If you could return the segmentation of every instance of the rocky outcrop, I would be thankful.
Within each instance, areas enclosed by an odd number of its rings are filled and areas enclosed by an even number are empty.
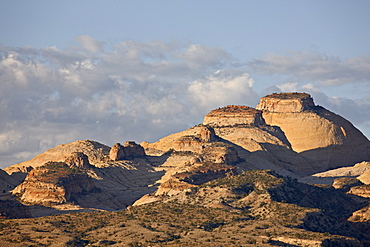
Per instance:
[[[138,157],[145,156],[145,151],[143,147],[136,143],[132,141],[127,141],[123,146],[119,143],[114,144],[110,150],[109,156],[111,160],[115,161]]]
[[[263,117],[268,125],[280,127],[291,145],[292,149],[300,154],[300,155],[320,164],[322,171],[343,166],[350,166],[356,163],[370,160],[370,142],[366,137],[347,120],[319,106],[315,106],[311,97],[307,94],[293,93],[295,94],[281,94],[273,94],[262,98],[256,109],[263,111]]]
[[[339,183],[335,186],[340,186],[343,181],[343,183],[351,181],[351,179],[355,179],[354,181],[363,182],[361,183],[367,184],[365,178],[367,173],[370,172],[370,162],[361,162],[349,167],[344,167],[333,169],[327,171],[314,174],[310,176],[304,177],[300,179],[301,182],[317,184],[328,184]]]
[[[301,112],[312,109],[315,105],[312,98],[309,94],[305,93],[275,93],[262,98],[261,98],[259,103],[256,108],[262,111],[267,112],[297,112],[295,113]]]
[[[217,126],[218,127],[223,126],[246,125],[263,125],[266,123],[262,117],[262,112],[253,108],[246,106],[229,105],[225,107],[213,110],[204,117],[203,125]]]
[[[12,192],[14,194],[18,196],[24,202],[35,204],[47,205],[50,203],[61,203],[72,202],[73,197],[78,195],[78,194],[91,191],[94,187],[94,181],[86,174],[77,169],[70,168],[67,164],[59,162],[49,162],[43,166],[36,168],[29,172],[24,182],[17,186]]]
[[[0,199],[3,195],[4,196],[9,193],[9,191],[13,190],[20,182],[15,179],[4,171],[0,169]]]
[[[138,157],[145,156],[145,152],[144,148],[140,145],[136,143],[133,141],[126,141],[123,146],[124,148],[125,157],[133,158]]]
[[[358,179],[365,184],[370,184],[370,169],[366,171],[359,176]],[[369,164],[370,166],[370,162],[368,162]]]
[[[110,159],[114,161],[123,160],[125,156],[124,150],[123,146],[119,143],[115,143],[111,148],[109,154]]]
[[[360,186],[355,186],[350,189],[349,193],[357,195],[362,197],[369,198],[370,198],[370,185],[358,185]]]
[[[109,153],[110,148],[107,146],[98,142],[90,140],[81,140],[70,143],[58,145],[56,148],[52,148],[28,161],[27,161],[13,165],[4,169],[9,175],[16,172],[21,172],[26,173],[30,171],[30,169],[35,168],[41,166],[50,161],[53,162],[63,162],[75,152],[80,152],[85,154],[88,158],[91,165],[97,165],[105,161]]]
[[[362,185],[361,181],[358,180],[358,179],[351,177],[343,177],[335,179],[332,185],[335,189],[342,189],[346,191],[347,191],[353,187]]]
[[[201,142],[205,142],[205,143],[209,142],[213,142],[217,140],[217,136],[216,135],[214,129],[206,126],[202,126],[200,130],[200,138]]]
[[[87,169],[91,168],[91,166],[88,159],[88,156],[81,152],[73,152],[65,161],[66,164],[70,167],[74,167]]]

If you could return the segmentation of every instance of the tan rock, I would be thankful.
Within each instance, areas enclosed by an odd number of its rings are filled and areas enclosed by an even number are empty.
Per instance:
[[[273,94],[262,98],[260,103],[256,108],[263,111],[263,117],[268,125],[280,127],[287,139],[290,143],[293,150],[297,152],[302,156],[310,159],[322,165],[322,171],[343,166],[350,166],[356,163],[366,160],[370,160],[370,143],[365,136],[348,121],[341,117],[321,107],[315,106],[311,97],[307,94],[288,94],[292,96],[287,98],[287,94]]]
[[[66,164],[70,167],[75,167],[89,169],[91,166],[88,159],[88,156],[81,152],[73,152],[65,161]]]
[[[313,100],[309,94],[305,93],[276,93],[267,96],[260,99],[260,103],[258,104],[256,108],[262,111],[267,112],[286,112],[284,113],[293,112],[302,112],[310,109],[315,106]]]
[[[218,127],[222,126],[246,125],[264,125],[265,123],[262,117],[262,112],[253,108],[246,106],[242,106],[231,105],[213,110],[204,117],[203,125],[218,126]]]
[[[367,198],[370,198],[370,185],[361,185],[353,187],[352,187],[348,193],[355,194],[355,195]]]
[[[114,161],[123,160],[125,156],[124,150],[123,146],[119,143],[115,143],[111,148],[109,154],[110,159]]]
[[[129,158],[145,156],[145,151],[143,147],[141,145],[137,144],[133,141],[126,141],[123,146],[124,148],[125,157],[129,157]]]
[[[65,203],[69,201],[73,195],[92,190],[94,186],[93,180],[84,173],[77,172],[69,167],[64,163],[50,162],[29,172],[24,182],[17,186],[11,193],[18,195],[22,201],[30,203],[44,204],[51,203]]]
[[[93,165],[98,164],[104,161],[109,154],[110,148],[107,146],[98,142],[90,140],[80,140],[70,143],[62,144],[50,149],[45,152],[38,155],[32,159],[27,161],[16,164],[8,167],[4,169],[8,174],[12,174],[14,172],[23,172],[25,173],[29,171],[29,167],[33,168],[41,166],[50,161],[55,162],[64,162],[72,153],[77,152],[81,152],[88,156],[89,162]]]
[[[216,135],[213,128],[207,127],[205,126],[201,128],[200,133],[200,140],[203,142],[211,142],[216,141],[217,136]]]

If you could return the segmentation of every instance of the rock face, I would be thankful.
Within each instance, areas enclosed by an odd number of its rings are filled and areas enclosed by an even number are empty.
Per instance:
[[[305,93],[278,93],[280,94],[275,93],[267,96],[260,99],[260,103],[258,104],[256,108],[262,111],[267,112],[302,112],[306,110],[312,109],[315,105],[312,98],[309,94]]]
[[[297,152],[302,156],[321,164],[322,171],[343,166],[349,166],[365,160],[370,160],[370,144],[366,137],[347,120],[319,106],[315,106],[312,99],[308,94],[302,93],[284,93],[269,95],[263,98],[256,108],[263,111],[263,117],[268,125],[280,127],[283,132],[290,143],[293,150]]]
[[[201,128],[200,133],[200,140],[203,142],[211,142],[216,141],[217,137],[213,129],[209,127],[203,126],[205,127]]]
[[[238,106],[232,105],[214,110],[205,116],[203,123],[178,133],[171,134],[154,143],[142,142],[140,146],[134,142],[116,143],[112,148],[91,140],[81,141],[60,145],[45,152],[28,161],[4,169],[14,178],[22,172],[23,178],[13,183],[13,193],[23,201],[29,203],[40,203],[45,202],[63,205],[73,202],[81,208],[96,208],[108,210],[117,210],[125,208],[140,198],[143,202],[156,201],[155,196],[162,195],[176,195],[217,178],[224,178],[250,170],[274,170],[277,174],[298,179],[339,166],[351,166],[364,160],[370,160],[370,145],[368,140],[346,120],[321,107],[315,106],[312,98],[309,94],[293,93],[289,94],[275,94],[262,98],[257,110],[247,106]],[[357,181],[348,179],[339,179],[335,185],[342,190],[355,186]],[[64,166],[60,170],[42,166],[48,162],[55,163],[62,162]],[[217,202],[209,202],[213,205],[226,206]],[[332,177],[330,184],[339,177]]]
[[[93,180],[86,174],[76,169],[70,168],[67,164],[59,162],[49,162],[43,166],[36,168],[29,172],[24,182],[16,187],[13,191],[13,193],[18,195],[23,202],[42,204],[55,203],[62,203],[71,202],[71,198],[81,193],[91,191],[94,187]]]
[[[123,147],[120,143],[118,143],[114,144],[111,149],[109,155],[110,159],[114,161],[122,160],[124,159],[145,156],[145,152],[143,147],[136,143],[132,141],[126,141]]]
[[[145,152],[144,148],[140,145],[135,143],[136,142],[130,141],[126,141],[124,144],[124,149],[125,157],[131,158],[145,156]]]
[[[241,106],[232,105],[213,110],[205,116],[203,123],[205,125],[216,126],[218,127],[223,126],[246,125],[264,125],[265,123],[262,117],[262,112],[253,108],[246,106]]]
[[[91,166],[88,159],[88,156],[81,152],[73,152],[65,161],[66,164],[70,167],[75,167],[89,169]]]
[[[52,148],[28,161],[22,162],[11,166],[4,169],[9,175],[16,172],[22,172],[27,173],[33,168],[41,166],[50,161],[55,162],[63,162],[75,152],[81,152],[88,156],[89,162],[92,165],[98,164],[104,162],[106,156],[108,156],[110,148],[107,146],[98,142],[90,140],[81,140],[70,143],[58,145],[56,148]]]
[[[120,143],[116,143],[111,147],[109,155],[110,159],[114,161],[123,160],[125,156],[123,147]]]

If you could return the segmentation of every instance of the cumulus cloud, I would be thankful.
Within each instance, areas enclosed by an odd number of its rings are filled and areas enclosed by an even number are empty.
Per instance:
[[[75,41],[81,45],[81,48],[89,52],[98,53],[96,52],[102,51],[103,42],[100,42],[90,36],[86,35],[81,35],[75,38]]]
[[[125,41],[110,47],[104,47],[105,43],[83,34],[75,39],[79,46],[74,45],[63,50],[53,47],[48,47],[39,49],[28,47],[0,47],[0,112],[2,116],[0,120],[0,166],[4,167],[30,158],[56,145],[82,139],[93,139],[109,145],[127,140],[144,141],[154,141],[173,132],[182,130],[202,122],[204,114],[221,104],[247,104],[257,98],[253,88],[253,81],[245,70],[233,68],[231,55],[221,48],[198,45],[158,42],[146,43],[131,41]]]
[[[222,48],[201,45],[176,43],[124,41],[110,46],[84,34],[74,40],[79,43],[65,49],[50,47],[38,49],[30,47],[0,47],[0,168],[29,159],[38,154],[57,145],[81,139],[93,139],[109,145],[129,140],[140,141],[155,141],[171,133],[180,131],[202,122],[204,117],[210,110],[230,104],[256,105],[261,94],[255,90],[256,83],[251,75],[280,75],[285,78],[276,84],[264,89],[265,94],[282,91],[305,91],[311,93],[317,103],[351,120],[359,127],[369,127],[369,98],[354,100],[341,97],[328,97],[321,88],[332,88],[331,84],[360,83],[368,84],[370,60],[366,56],[344,59],[329,57],[316,53],[294,52],[288,55],[270,54],[263,58],[251,60],[244,68],[236,65],[234,57]]]

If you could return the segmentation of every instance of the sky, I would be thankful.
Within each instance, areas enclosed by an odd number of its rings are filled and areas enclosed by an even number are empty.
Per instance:
[[[369,138],[370,132],[370,1],[316,0],[262,0],[256,1],[240,0],[204,0],[200,1],[164,0],[139,1],[109,0],[75,0],[51,1],[1,0],[0,8],[0,168],[27,160],[55,146],[77,140],[92,139],[110,146],[118,142],[123,143],[128,140],[153,142],[172,133],[184,130],[202,122],[204,116],[213,109],[232,104],[256,106],[260,97],[276,92],[307,92],[313,96],[315,103],[348,119]]]

